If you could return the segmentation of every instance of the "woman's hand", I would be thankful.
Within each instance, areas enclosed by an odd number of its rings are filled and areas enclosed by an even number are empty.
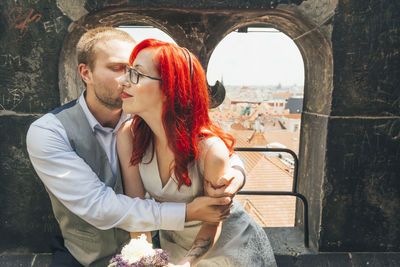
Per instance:
[[[225,196],[234,197],[241,187],[243,183],[244,179],[242,172],[238,170],[233,168],[229,168],[226,173],[217,180],[214,186],[206,180],[204,181],[205,191],[207,191],[208,195],[212,197],[218,197]]]

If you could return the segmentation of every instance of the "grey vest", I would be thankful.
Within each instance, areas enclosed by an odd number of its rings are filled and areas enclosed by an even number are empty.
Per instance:
[[[107,266],[109,261],[115,254],[119,254],[123,245],[130,240],[129,233],[120,229],[115,228],[107,230],[102,230],[98,229],[71,212],[48,190],[50,197],[54,214],[60,226],[63,237],[65,242],[65,246],[76,259],[82,264],[86,266]],[[108,157],[96,138],[79,103],[75,100],[51,112],[60,120],[64,127],[71,145],[79,157],[81,157],[91,168],[105,185],[111,187],[117,193],[123,193],[120,171],[118,167],[118,176],[116,180],[113,176]]]

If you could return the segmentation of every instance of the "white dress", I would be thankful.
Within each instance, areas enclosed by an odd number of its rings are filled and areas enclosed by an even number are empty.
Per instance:
[[[268,239],[264,231],[255,221],[243,208],[239,203],[235,202],[231,210],[231,215],[224,221],[221,234],[216,244],[208,253],[196,266],[200,267],[211,266],[247,266],[251,267],[270,266],[276,266],[274,255]],[[199,142],[199,160],[195,162],[190,163],[188,167],[188,173],[192,183],[190,187],[183,185],[179,190],[173,174],[163,188],[159,172],[156,153],[150,163],[152,148],[150,144],[139,166],[140,174],[146,191],[158,202],[171,202],[188,203],[192,201],[195,197],[203,195],[203,180],[204,158],[209,148],[216,142],[224,142],[217,137],[210,137]],[[191,247],[196,236],[203,222],[196,222],[186,222],[183,231],[160,230],[160,244],[162,249],[167,250],[170,255],[172,264],[180,261]]]

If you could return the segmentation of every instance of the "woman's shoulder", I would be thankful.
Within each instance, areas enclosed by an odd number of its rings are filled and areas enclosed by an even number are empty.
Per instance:
[[[218,165],[224,163],[229,157],[229,151],[222,139],[220,137],[213,135],[215,136],[207,136],[201,137],[198,143],[198,162],[200,169],[200,171],[203,175],[204,173],[205,162],[212,162]]]
[[[130,120],[125,121],[120,127],[117,133],[117,141],[120,140],[131,140],[132,136],[131,126],[132,122],[132,119],[128,119]]]
[[[211,155],[216,153],[207,153],[209,152],[221,150],[223,151],[228,149],[227,148],[223,140],[219,137],[215,135],[209,135],[207,136],[203,136],[199,138],[198,144],[199,158],[203,160],[207,156],[205,155],[213,156]]]
[[[206,134],[208,135],[200,135],[199,140],[198,139],[199,150],[208,150],[212,145],[216,143],[221,142],[223,143],[222,139],[219,137],[214,135],[210,135]]]

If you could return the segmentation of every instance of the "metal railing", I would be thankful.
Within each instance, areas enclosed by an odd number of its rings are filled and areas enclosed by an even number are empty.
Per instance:
[[[293,157],[294,161],[294,167],[293,180],[292,191],[246,191],[242,190],[237,193],[243,195],[277,195],[281,196],[283,195],[290,196],[294,196],[298,198],[302,201],[303,205],[303,211],[304,243],[305,247],[309,249],[309,236],[308,213],[308,203],[306,198],[301,194],[297,192],[298,164],[298,160],[297,156],[293,151],[289,149],[277,148],[270,148],[248,147],[237,147],[233,149],[238,152],[280,152],[289,153]]]

